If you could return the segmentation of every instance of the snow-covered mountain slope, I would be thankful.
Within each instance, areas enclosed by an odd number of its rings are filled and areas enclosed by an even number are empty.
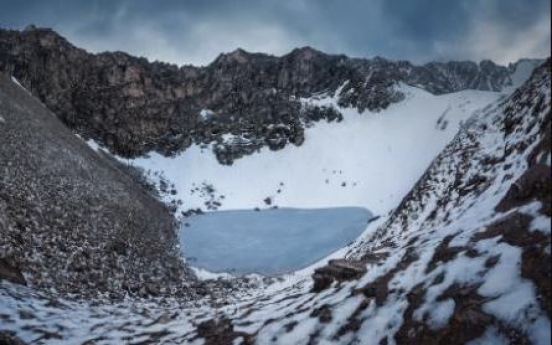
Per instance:
[[[510,64],[509,68],[512,72],[510,77],[511,79],[511,84],[503,89],[504,92],[512,92],[523,85],[529,78],[534,70],[536,68],[542,64],[544,60],[538,59],[521,59],[515,63]]]
[[[237,333],[252,334],[258,344],[523,344],[549,344],[551,340],[550,269],[551,164],[550,61],[535,72],[530,81],[510,97],[475,115],[438,157],[392,215],[382,225],[368,232],[366,237],[351,248],[348,256],[367,265],[368,272],[358,280],[339,282],[317,294],[312,294],[312,282],[298,278],[279,291],[269,291],[251,307],[241,309],[234,315],[227,311]]]
[[[174,184],[175,192],[166,194],[167,199],[182,199],[181,211],[199,208],[204,210],[217,209],[249,209],[275,206],[308,208],[342,206],[363,206],[380,216],[398,205],[401,199],[421,176],[429,164],[457,132],[461,123],[471,116],[473,111],[487,105],[501,97],[501,93],[470,90],[437,96],[420,89],[403,85],[398,88],[407,98],[379,112],[366,111],[359,114],[355,108],[338,108],[336,98],[324,95],[303,100],[304,104],[336,107],[344,115],[341,122],[317,122],[305,130],[305,141],[301,146],[275,151],[263,147],[258,153],[241,158],[229,166],[219,164],[210,147],[204,148],[195,145],[175,157],[165,157],[153,152],[147,157],[127,161],[143,169],[155,181],[159,175]],[[225,141],[236,140],[232,136],[227,135]]]
[[[215,295],[207,306],[198,301],[196,306],[164,306],[131,301],[118,305],[98,306],[74,302],[51,303],[53,297],[4,284],[0,290],[0,313],[6,329],[14,331],[25,340],[54,344],[79,344],[88,339],[95,344],[140,343],[229,345],[238,344],[549,344],[551,340],[550,306],[551,200],[551,103],[550,59],[534,72],[529,82],[505,100],[501,100],[472,117],[438,156],[392,214],[368,229],[365,236],[349,249],[348,257],[351,265],[364,266],[367,272],[353,277],[340,271],[319,268],[314,274],[315,282],[325,275],[327,280],[317,287],[310,278],[314,266],[264,288],[253,289],[218,299]]]

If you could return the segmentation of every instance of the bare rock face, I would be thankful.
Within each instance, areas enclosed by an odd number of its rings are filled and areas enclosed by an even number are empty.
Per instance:
[[[133,287],[146,286],[146,294],[186,293],[185,283],[188,278],[185,269],[180,261],[176,247],[175,221],[168,209],[132,178],[121,165],[98,154],[72,133],[42,104],[25,90],[4,76],[0,76],[0,211],[0,278],[24,285],[25,280],[17,268],[21,268],[29,285],[76,294],[109,294],[116,299],[136,292]]]
[[[342,55],[328,55],[309,47],[299,48],[281,57],[249,53],[240,49],[220,56],[207,67],[177,66],[134,57],[121,52],[90,54],[72,45],[52,30],[33,27],[21,32],[0,30],[0,71],[14,76],[68,126],[86,138],[95,139],[119,155],[133,157],[153,150],[168,155],[184,150],[193,143],[214,143],[216,156],[221,163],[227,164],[264,146],[276,151],[290,144],[301,145],[304,139],[304,123],[323,120],[339,121],[342,115],[332,107],[307,106],[299,101],[299,97],[308,97],[322,93],[336,95],[340,106],[376,111],[402,100],[404,95],[394,87],[400,82],[424,88],[430,92],[439,94],[467,89],[498,90],[510,83],[510,69],[486,61],[479,64],[468,62],[432,63],[417,67],[405,61],[393,61],[382,59],[352,59]],[[223,140],[223,134],[232,134],[233,140]]]
[[[340,282],[359,278],[365,274],[367,270],[365,263],[361,260],[334,259],[336,260],[330,260],[326,266],[316,269],[312,277],[314,282],[313,288],[313,292],[319,292],[327,288],[335,281]]]

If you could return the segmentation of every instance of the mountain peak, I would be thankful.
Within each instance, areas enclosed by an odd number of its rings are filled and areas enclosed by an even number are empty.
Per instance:
[[[229,53],[224,53],[220,54],[218,58],[215,60],[216,62],[237,63],[245,63],[249,62],[252,55],[252,54],[241,48],[238,48],[233,51]]]
[[[294,49],[287,55],[290,55],[299,58],[299,59],[310,60],[316,57],[327,56],[324,52],[320,51],[309,46],[305,46]]]

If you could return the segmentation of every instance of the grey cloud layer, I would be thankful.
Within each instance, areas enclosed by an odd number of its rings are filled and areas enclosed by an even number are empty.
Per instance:
[[[207,64],[221,52],[231,51],[238,47],[253,51],[282,54],[298,46],[310,45],[326,52],[368,57],[377,55],[420,62],[449,59],[469,59],[478,60],[489,58],[504,63],[523,57],[543,57],[550,54],[550,0],[365,0],[193,0],[112,0],[80,1],[58,0],[43,1],[33,0],[1,1],[0,26],[20,29],[31,23],[54,28],[76,44],[92,51],[121,50],[155,59],[178,63]]]

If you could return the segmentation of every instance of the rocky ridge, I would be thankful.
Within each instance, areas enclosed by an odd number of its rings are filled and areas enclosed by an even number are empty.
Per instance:
[[[67,126],[87,139],[94,139],[113,153],[125,157],[134,157],[154,150],[168,156],[183,150],[193,144],[212,145],[219,161],[226,165],[265,146],[277,151],[289,144],[301,145],[304,140],[304,128],[310,121],[340,121],[341,115],[336,108],[305,105],[300,98],[321,94],[339,94],[339,106],[376,111],[400,100],[405,96],[393,86],[400,82],[422,88],[437,95],[468,89],[499,91],[512,83],[511,76],[517,66],[502,67],[490,62],[434,62],[419,66],[403,61],[392,61],[381,58],[367,59],[350,58],[343,55],[329,55],[308,47],[300,48],[280,57],[238,50],[220,56],[208,66],[202,67],[172,65],[134,57],[121,52],[91,54],[74,46],[50,29],[30,27],[23,31],[0,30],[0,71],[14,76],[62,120]]]

